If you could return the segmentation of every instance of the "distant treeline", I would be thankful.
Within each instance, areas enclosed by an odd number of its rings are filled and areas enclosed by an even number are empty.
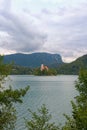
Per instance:
[[[34,70],[28,67],[19,66],[17,65],[13,65],[11,71],[11,73],[9,74],[13,75],[11,74],[16,75],[32,75],[34,71]]]
[[[40,75],[38,76],[43,75],[57,75],[57,73],[56,69],[52,68],[50,68],[47,72],[46,70],[42,71],[41,72],[40,68],[32,68],[34,69],[27,67],[20,66],[16,65],[14,65],[13,64],[12,69],[10,74],[13,75]]]

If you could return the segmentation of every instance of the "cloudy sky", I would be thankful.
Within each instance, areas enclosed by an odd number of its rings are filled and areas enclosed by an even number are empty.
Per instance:
[[[66,62],[70,62],[76,59],[76,58],[85,54],[87,54],[87,0],[0,0],[0,54],[21,53],[43,52],[57,53],[61,55],[63,60]]]

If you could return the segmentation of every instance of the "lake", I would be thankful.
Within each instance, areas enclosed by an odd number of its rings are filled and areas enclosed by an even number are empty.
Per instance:
[[[29,108],[33,111],[37,111],[37,108],[39,108],[43,105],[41,104],[46,104],[47,108],[49,109],[49,113],[52,114],[52,120],[54,123],[55,121],[57,125],[59,123],[63,124],[65,122],[65,118],[63,115],[64,113],[69,114],[71,113],[71,105],[70,101],[73,100],[77,93],[74,86],[75,86],[75,81],[76,81],[78,77],[74,75],[67,75],[49,76],[41,76],[23,75],[11,75],[13,76],[8,76],[10,77],[8,83],[7,81],[6,85],[11,85],[14,89],[25,88],[28,84],[30,87],[30,89],[25,96],[24,98],[23,96],[23,104],[16,104],[18,120],[17,118],[16,129],[17,130],[26,130],[25,127],[24,118],[29,119],[30,119],[31,116],[29,112],[28,113],[28,108]]]

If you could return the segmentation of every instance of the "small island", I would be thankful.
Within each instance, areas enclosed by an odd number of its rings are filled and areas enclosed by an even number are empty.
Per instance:
[[[41,64],[41,67],[35,69],[34,74],[34,75],[43,76],[50,76],[57,75],[57,73],[55,69],[50,68],[47,66],[43,64]]]

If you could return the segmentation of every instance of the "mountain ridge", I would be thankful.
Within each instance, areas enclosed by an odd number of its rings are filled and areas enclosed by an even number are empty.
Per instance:
[[[33,62],[30,67],[29,65],[25,66],[24,67],[21,63],[21,65],[19,64],[14,64],[12,71],[12,74],[33,74],[33,72],[35,69],[36,68],[40,68],[41,64],[47,65],[50,68],[54,68],[58,75],[59,74],[66,74],[66,75],[70,74],[77,75],[79,74],[79,70],[83,69],[87,69],[87,54],[80,57],[76,59],[76,60],[69,63],[64,63],[62,60],[61,56],[58,54],[42,53],[33,53],[33,57],[31,59],[30,63],[31,63],[33,59]],[[23,58],[22,55],[28,56],[30,54],[26,54],[16,53],[17,54],[13,54],[5,56],[4,57],[4,58],[5,63],[11,63],[13,60],[14,62],[15,57],[19,55],[18,61],[22,61],[24,64],[27,59]],[[5,58],[8,57],[6,58],[10,60],[7,60],[7,62],[5,60],[6,60]],[[39,56],[39,61],[40,61],[38,64],[38,58]],[[33,64],[35,63],[35,64],[33,67],[32,64]],[[14,58],[11,57],[15,56],[14,57]],[[21,54],[21,58],[20,56]],[[49,56],[50,54],[50,58]]]
[[[32,68],[34,68],[38,67],[42,64],[44,64],[50,66],[51,67],[54,63],[54,65],[57,64],[58,65],[63,63],[61,56],[58,54],[54,54],[43,52],[36,52],[38,53],[34,53],[28,54],[18,53],[7,55],[4,56],[4,61],[5,63],[9,63],[13,61],[16,65],[24,66]]]

